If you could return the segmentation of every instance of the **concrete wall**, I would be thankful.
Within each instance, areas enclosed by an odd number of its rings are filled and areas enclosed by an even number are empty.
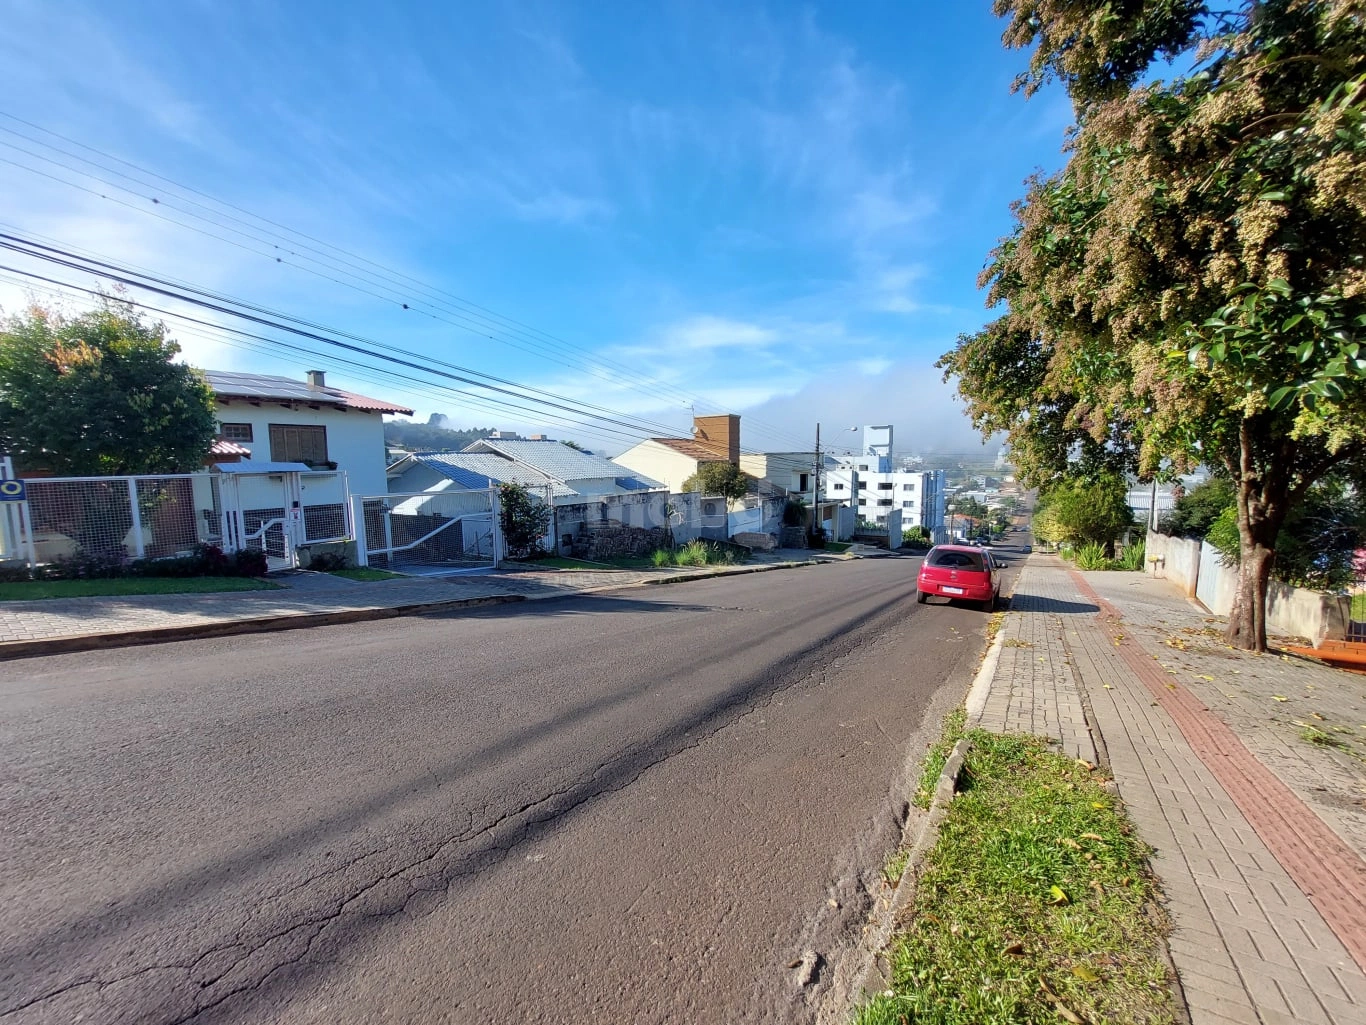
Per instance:
[[[1158,578],[1171,580],[1188,597],[1195,597],[1201,558],[1201,543],[1149,532],[1146,536],[1145,572]]]
[[[378,413],[330,408],[310,409],[264,404],[257,406],[241,400],[219,401],[216,411],[218,423],[250,423],[253,430],[253,442],[237,442],[252,451],[251,460],[271,461],[269,424],[320,425],[326,428],[328,458],[347,473],[352,494],[379,495],[388,492],[382,415]]]
[[[1200,544],[1199,571],[1195,597],[1216,615],[1226,616],[1231,612],[1237,588],[1237,567],[1227,567],[1222,563],[1220,552],[1206,541]]]
[[[1158,578],[1170,580],[1188,596],[1196,598],[1215,615],[1226,616],[1231,612],[1237,587],[1238,568],[1223,565],[1217,550],[1210,545],[1148,532],[1146,542],[1146,572]],[[1343,595],[1331,595],[1293,587],[1272,580],[1268,588],[1267,603],[1267,626],[1277,632],[1308,638],[1316,647],[1326,639],[1345,639],[1350,612],[1350,598]]]

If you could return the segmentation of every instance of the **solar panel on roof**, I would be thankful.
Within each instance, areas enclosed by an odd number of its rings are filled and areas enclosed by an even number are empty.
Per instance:
[[[218,393],[237,397],[346,405],[346,399],[326,389],[313,389],[307,383],[276,376],[229,372],[207,371],[205,376],[212,389]]]

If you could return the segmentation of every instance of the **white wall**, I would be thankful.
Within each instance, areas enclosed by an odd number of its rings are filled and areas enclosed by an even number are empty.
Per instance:
[[[250,423],[253,429],[253,442],[237,442],[252,451],[251,461],[267,461],[271,460],[269,424],[320,425],[326,427],[328,459],[336,462],[339,470],[347,473],[352,495],[382,495],[388,491],[383,433],[383,417],[380,413],[330,408],[310,409],[289,408],[276,404],[263,403],[259,406],[240,400],[232,400],[226,403],[219,400],[216,412],[219,423]]]

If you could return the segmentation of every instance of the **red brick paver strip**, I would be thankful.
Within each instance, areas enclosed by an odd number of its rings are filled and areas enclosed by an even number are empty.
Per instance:
[[[1323,823],[1298,797],[1252,755],[1234,733],[1179,682],[1166,673],[1121,629],[1122,616],[1115,606],[1098,595],[1081,575],[1073,571],[1071,575],[1079,590],[1103,609],[1102,620],[1125,662],[1177,724],[1190,747],[1214,775],[1254,829],[1302,891],[1312,901],[1359,966],[1366,970],[1366,863]]]
[[[1058,738],[1070,753],[1094,740],[1143,839],[1155,848],[1152,860],[1173,925],[1169,948],[1192,1025],[1321,1023],[1325,1025],[1366,1024],[1366,974],[1316,904],[1282,863],[1231,792],[1239,786],[1215,773],[1229,771],[1227,754],[1215,755],[1210,766],[1183,729],[1194,708],[1182,703],[1152,649],[1145,651],[1116,626],[1116,611],[1057,560],[1035,556],[1023,567],[1002,633],[1003,644],[978,721],[988,729],[1041,731]],[[1142,592],[1155,605],[1141,612],[1165,631],[1204,628],[1205,614],[1161,587]],[[1281,792],[1277,814],[1313,830],[1315,823],[1333,833],[1302,801],[1296,814]],[[1104,585],[1121,609],[1141,591],[1127,573]],[[1077,728],[1070,710],[1079,705],[1087,714],[1087,730]],[[1338,845],[1360,860],[1351,845],[1333,835]],[[1266,803],[1269,791],[1260,789],[1255,799]],[[1277,661],[1277,672],[1295,668]],[[1207,741],[1211,728],[1200,719]]]

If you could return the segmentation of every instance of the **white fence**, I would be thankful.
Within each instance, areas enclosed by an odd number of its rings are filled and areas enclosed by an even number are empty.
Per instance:
[[[499,526],[499,509],[497,489],[469,491],[451,490],[352,497],[352,508],[356,531],[357,562],[363,566],[409,571],[496,567],[503,555]]]
[[[38,566],[83,556],[117,560],[159,559],[192,554],[200,544],[214,544],[229,552],[252,547],[265,551],[274,569],[296,565],[299,546],[351,539],[346,474],[338,472],[249,473],[243,463],[237,472],[103,477],[27,478],[25,502],[12,504],[0,519],[0,560]]]

